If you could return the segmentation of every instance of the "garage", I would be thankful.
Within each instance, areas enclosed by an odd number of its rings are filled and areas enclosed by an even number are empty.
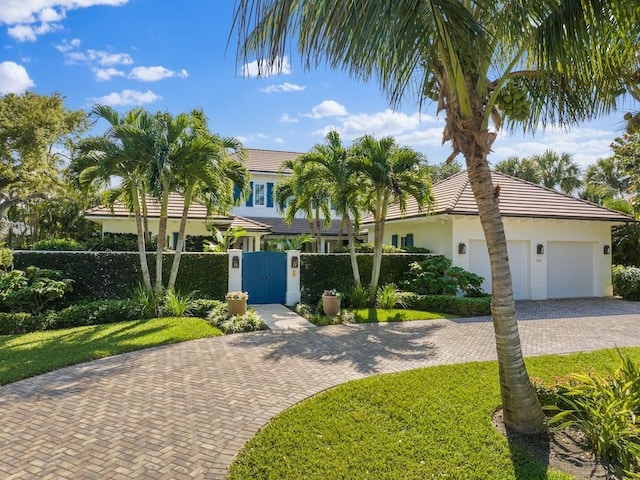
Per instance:
[[[514,298],[517,300],[531,298],[529,285],[530,273],[530,241],[508,241],[507,244],[513,287]],[[485,240],[471,240],[469,243],[469,270],[485,278],[482,286],[485,292],[491,293],[491,273],[489,256]]]
[[[556,241],[549,241],[547,245],[547,298],[597,297],[595,290],[595,256],[596,244],[592,242]]]

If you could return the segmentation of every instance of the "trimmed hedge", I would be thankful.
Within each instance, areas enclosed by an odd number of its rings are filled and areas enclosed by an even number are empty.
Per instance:
[[[68,328],[93,325],[115,323],[139,319],[142,317],[133,300],[98,300],[96,301],[79,303],[68,307],[56,312],[50,312],[45,318],[43,326],[45,330]]]
[[[614,265],[612,268],[612,273],[613,291],[614,295],[618,295],[627,300],[638,301],[640,300],[640,268],[630,266]]]
[[[30,265],[61,271],[64,277],[74,279],[74,291],[64,298],[69,301],[129,298],[142,280],[138,252],[56,252],[34,251],[14,251],[14,267],[22,270]],[[176,285],[176,291],[186,294],[196,290],[199,297],[206,297],[214,299],[224,299],[228,282],[228,258],[226,253],[219,254],[211,253],[183,253]],[[163,257],[164,279],[168,279],[174,253],[165,253]],[[154,276],[155,254],[147,254],[152,282]]]
[[[43,329],[43,318],[40,316],[34,316],[28,313],[0,313],[0,335],[6,335],[28,333]]]
[[[404,294],[403,299],[409,309],[443,313],[447,313],[463,317],[470,317],[491,315],[491,296],[475,297],[464,297],[452,295],[432,295]]]
[[[350,254],[301,254],[301,261],[300,275],[301,283],[301,298],[303,303],[315,305],[322,296],[323,291],[334,288],[340,292],[347,293],[353,289],[354,284],[350,258]],[[383,254],[379,284],[381,286],[388,283],[394,283],[398,285],[413,262],[424,260],[426,254]],[[373,259],[373,254],[358,254],[357,259],[362,283],[367,286],[370,282]]]

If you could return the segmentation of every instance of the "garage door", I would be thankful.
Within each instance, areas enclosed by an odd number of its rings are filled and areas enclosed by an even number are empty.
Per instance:
[[[547,242],[547,298],[594,297],[594,278],[595,274],[594,263],[595,243],[589,242]]]
[[[529,282],[530,278],[530,243],[527,241],[508,241],[507,245],[515,299],[530,299],[530,294]],[[469,247],[469,270],[472,272],[484,277],[483,289],[490,294],[491,290],[491,272],[488,252],[485,240],[471,240]]]

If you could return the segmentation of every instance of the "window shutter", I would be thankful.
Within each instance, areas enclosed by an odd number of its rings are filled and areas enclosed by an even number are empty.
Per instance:
[[[250,193],[248,198],[246,202],[246,206],[253,206],[253,182],[250,182]]]
[[[272,209],[273,205],[273,188],[274,184],[272,182],[268,182],[267,185],[267,207]]]
[[[398,236],[399,235],[396,234],[392,235],[392,245],[395,247],[399,246],[398,245]]]
[[[233,191],[233,199],[235,205],[238,201],[240,197],[240,191],[238,185],[234,184]]]
[[[412,235],[411,233],[406,235],[406,240],[405,245],[408,247],[413,247],[413,233]]]
[[[176,248],[177,250],[177,244],[178,240],[179,232],[172,232],[172,243],[174,251]]]

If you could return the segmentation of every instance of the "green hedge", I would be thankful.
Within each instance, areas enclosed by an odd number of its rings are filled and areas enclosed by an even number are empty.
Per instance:
[[[486,316],[491,314],[491,296],[475,297],[465,297],[450,295],[431,295],[405,294],[403,300],[409,309],[443,313],[447,313],[464,317]]]
[[[301,297],[303,303],[315,305],[321,297],[324,290],[335,289],[343,293],[350,292],[354,285],[350,254],[301,254]],[[426,254],[383,254],[379,284],[381,286],[388,283],[394,283],[398,285],[409,268],[410,264],[424,259]],[[357,256],[361,280],[364,285],[369,285],[371,277],[373,254],[358,254]]]
[[[138,253],[134,252],[56,252],[34,251],[14,251],[14,267],[20,269],[32,265],[61,271],[64,277],[74,279],[74,291],[65,298],[70,301],[124,298],[129,298],[142,279]],[[198,290],[198,296],[216,299],[223,299],[228,286],[228,257],[226,253],[219,254],[211,253],[183,253],[176,285],[177,292],[186,294]],[[173,253],[164,253],[163,258],[163,278],[167,281],[173,259]],[[155,269],[155,254],[147,255],[151,275],[153,280]]]
[[[142,317],[137,309],[135,303],[131,300],[126,299],[122,300],[100,300],[75,304],[56,312],[50,312],[43,321],[43,329],[47,330],[123,322],[125,321],[141,319]]]
[[[618,295],[627,300],[638,301],[640,300],[640,268],[630,266],[614,265],[612,268],[612,275],[613,291],[614,295]]]
[[[0,313],[0,335],[20,334],[27,333],[43,329],[43,318],[40,316],[35,316],[28,313]]]

